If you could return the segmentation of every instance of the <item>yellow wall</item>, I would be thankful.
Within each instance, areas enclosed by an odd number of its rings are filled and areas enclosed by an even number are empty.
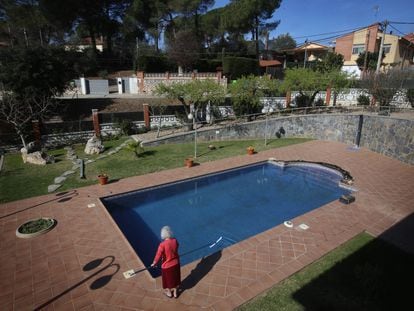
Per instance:
[[[383,62],[387,68],[392,64],[400,63],[402,61],[403,55],[400,55],[399,42],[399,37],[395,35],[385,34],[384,44],[391,44],[390,51],[384,56]],[[354,32],[353,45],[365,44],[366,42],[366,37],[368,29],[364,29]],[[355,64],[359,54],[352,54],[350,61],[343,62],[346,65],[351,65]],[[377,38],[380,41],[383,35],[382,33],[378,33]],[[405,67],[409,65],[409,61],[410,60],[406,59],[404,66]]]
[[[354,34],[353,41],[353,45],[362,44],[365,46],[366,42],[366,38],[368,29],[366,28],[355,32]],[[347,62],[351,64],[356,64],[356,60],[357,60],[359,55],[357,54],[352,54],[351,57],[350,61]]]

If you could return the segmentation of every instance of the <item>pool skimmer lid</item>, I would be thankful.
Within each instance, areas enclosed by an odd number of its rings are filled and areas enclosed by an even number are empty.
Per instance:
[[[131,270],[125,271],[123,274],[126,279],[128,279],[134,276],[135,274],[135,272],[132,268]]]
[[[90,208],[97,206],[94,204],[96,203],[90,203],[92,204],[88,204],[87,207]]]
[[[293,223],[290,221],[285,221],[284,224],[286,227],[291,228],[293,227]]]

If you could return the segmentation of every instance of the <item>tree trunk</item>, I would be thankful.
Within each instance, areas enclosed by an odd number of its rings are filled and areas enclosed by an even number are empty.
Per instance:
[[[333,105],[334,106],[336,106],[336,103],[338,94],[335,90],[334,92]]]
[[[92,25],[90,25],[88,26],[89,30],[89,33],[91,38],[92,48],[94,53],[97,54],[96,45],[96,40],[95,33],[94,29]]]
[[[257,15],[255,18],[256,25],[255,26],[255,41],[256,53],[256,57],[259,58],[259,21]]]
[[[159,115],[158,127],[156,137],[157,139],[159,137],[161,126],[161,115]]]
[[[157,53],[159,52],[159,36],[158,27],[156,31],[157,33],[154,37],[155,48]]]
[[[23,147],[27,149],[27,145],[23,134],[19,133],[19,136],[22,142],[23,146]]]
[[[107,33],[106,39],[107,43],[106,41],[107,45],[107,50],[110,55],[112,52],[112,38],[111,34]]]
[[[196,10],[194,17],[194,21],[195,31],[196,37],[198,40],[200,35],[199,30],[199,26],[198,15],[198,11]]]
[[[310,102],[309,102],[308,106],[310,106],[314,107],[315,105],[314,106],[314,101],[316,96],[319,92],[319,90],[317,91],[315,91],[310,98]]]

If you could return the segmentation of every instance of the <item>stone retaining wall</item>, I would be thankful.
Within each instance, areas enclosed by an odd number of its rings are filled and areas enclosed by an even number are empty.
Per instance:
[[[285,131],[285,137],[306,137],[320,140],[337,141],[352,145],[356,143],[356,139],[359,120],[359,115],[330,114],[328,115],[313,115],[291,116],[268,120],[268,138],[272,139],[276,139],[276,134],[282,126]],[[414,120],[408,120],[386,117],[364,115],[364,121],[363,125],[360,145],[377,152],[397,159],[407,163],[414,164]],[[229,125],[219,129],[201,130],[196,131],[199,141],[246,139],[264,137],[265,127],[265,120],[261,120],[240,124]],[[183,133],[151,141],[147,141],[142,144],[145,146],[151,146],[168,143],[174,143],[191,142],[194,138],[194,132]]]

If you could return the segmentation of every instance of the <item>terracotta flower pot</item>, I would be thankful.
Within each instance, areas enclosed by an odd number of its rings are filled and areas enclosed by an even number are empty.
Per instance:
[[[108,176],[106,175],[98,175],[98,178],[100,185],[104,185],[108,183]]]
[[[254,153],[254,149],[247,149],[248,156],[249,155],[253,155]]]
[[[185,159],[185,166],[189,168],[190,167],[192,167],[194,163],[192,158],[189,158]]]

